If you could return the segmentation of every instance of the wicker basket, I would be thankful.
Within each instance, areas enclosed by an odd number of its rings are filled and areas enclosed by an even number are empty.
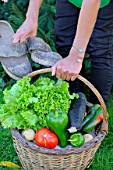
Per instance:
[[[102,141],[107,133],[108,129],[107,113],[105,104],[101,96],[91,83],[81,76],[79,75],[77,78],[86,84],[95,94],[100,102],[101,106],[102,106],[103,110],[104,119],[102,123],[98,128],[98,133],[96,137],[92,140],[82,145],[81,147],[56,149],[48,149],[40,147],[38,147],[35,143],[27,141],[19,132],[18,130],[11,130],[14,144],[14,146],[22,164],[22,167],[29,170],[84,170],[91,163],[94,156]],[[46,68],[48,69],[44,69],[36,71],[28,75],[29,77],[33,77],[34,75],[42,73],[51,72],[51,68]]]

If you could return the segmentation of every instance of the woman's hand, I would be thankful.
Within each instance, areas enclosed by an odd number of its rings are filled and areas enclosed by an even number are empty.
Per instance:
[[[71,50],[70,54],[65,58],[58,61],[52,68],[52,75],[56,75],[57,78],[62,78],[64,80],[71,81],[69,80],[74,81],[76,79],[80,72],[82,67],[82,62],[78,62],[77,59],[78,57],[76,55],[75,57],[76,53]],[[82,54],[83,56],[80,56],[79,58],[82,58],[83,59],[84,55]]]
[[[29,37],[35,37],[37,35],[38,21],[32,18],[27,18],[29,19],[26,19],[19,29],[17,31],[15,35],[14,34],[14,38],[13,43],[20,43],[24,41]]]

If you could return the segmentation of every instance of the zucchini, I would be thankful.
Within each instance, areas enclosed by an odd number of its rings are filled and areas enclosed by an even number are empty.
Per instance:
[[[82,126],[84,126],[93,116],[98,108],[101,107],[99,104],[94,104],[90,109],[90,111],[88,115],[84,118]]]
[[[69,112],[69,126],[68,130],[70,133],[74,133],[75,132],[82,129],[82,125],[84,117],[86,110],[86,103],[87,101],[85,95],[82,93],[80,92],[78,93],[79,97],[78,99],[74,99],[72,102],[70,111]]]
[[[83,132],[88,133],[89,133],[100,123],[103,119],[103,111],[102,107],[99,107],[96,111],[93,117],[85,124],[83,128]]]

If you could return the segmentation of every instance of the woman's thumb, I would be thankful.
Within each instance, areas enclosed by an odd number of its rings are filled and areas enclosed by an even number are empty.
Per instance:
[[[55,64],[52,68],[52,75],[53,77],[56,73],[56,66]]]

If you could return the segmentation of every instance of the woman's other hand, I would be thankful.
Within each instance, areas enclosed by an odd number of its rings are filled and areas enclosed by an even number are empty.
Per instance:
[[[58,61],[52,68],[52,75],[56,75],[57,78],[62,78],[64,80],[71,81],[69,80],[74,81],[76,79],[80,72],[82,67],[82,61],[84,57],[84,54],[80,54],[73,49],[69,52],[71,53],[65,58]]]
[[[15,35],[14,36],[13,43],[20,43],[24,41],[29,37],[35,37],[37,35],[38,21],[32,18],[27,18],[21,26],[17,31]]]

